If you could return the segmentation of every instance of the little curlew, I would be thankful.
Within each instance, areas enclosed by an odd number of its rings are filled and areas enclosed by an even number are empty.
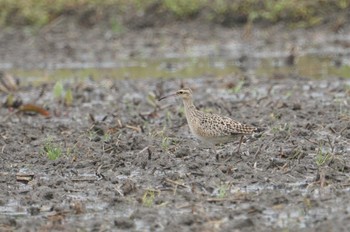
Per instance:
[[[191,88],[184,88],[177,91],[173,94],[160,98],[159,100],[174,96],[180,96],[183,101],[185,111],[185,115],[191,132],[196,138],[205,143],[210,145],[213,149],[215,145],[220,144],[226,143],[234,140],[235,138],[240,137],[240,142],[238,148],[238,153],[240,152],[240,148],[244,135],[249,135],[260,131],[258,128],[240,123],[228,117],[216,114],[206,113],[198,110],[193,103],[192,92]],[[215,149],[216,159],[219,159],[218,155]]]

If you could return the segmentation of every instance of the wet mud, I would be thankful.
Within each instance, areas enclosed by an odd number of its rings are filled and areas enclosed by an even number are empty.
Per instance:
[[[276,74],[262,77],[252,72],[251,62],[244,63],[249,66],[242,66],[243,74],[205,75],[184,79],[180,77],[139,79],[87,76],[83,79],[72,75],[62,81],[63,86],[58,88],[53,81],[43,83],[34,81],[36,77],[24,76],[18,89],[12,91],[15,97],[49,110],[50,117],[27,111],[19,111],[4,106],[0,108],[0,227],[3,231],[347,231],[350,226],[350,181],[349,176],[350,154],[350,80],[339,76],[317,79],[313,79],[290,72],[281,74],[277,66]],[[139,34],[132,32],[121,37],[105,32],[101,41],[99,28],[82,33],[67,26],[67,36],[60,37],[65,24],[43,29],[35,39],[7,31],[1,34],[3,69],[38,67],[49,70],[69,64],[73,67],[92,62],[96,64],[135,56],[152,57],[166,54],[178,57],[196,54],[201,49],[208,52],[200,56],[211,56],[210,50],[203,49],[209,43],[224,57],[238,53],[237,59],[242,61],[244,54],[263,54],[268,43],[283,52],[278,57],[288,58],[288,50],[280,36],[287,38],[290,33],[270,33],[278,36],[272,38],[259,31],[267,39],[253,49],[239,51],[236,46],[216,46],[233,38],[240,38],[238,31],[193,27],[195,36],[189,36],[188,30],[146,29]],[[156,100],[183,86],[193,88],[195,104],[199,109],[228,116],[245,123],[265,128],[264,133],[245,137],[239,155],[236,151],[239,140],[217,147],[218,161],[213,152],[194,139],[189,131],[180,99]],[[303,47],[309,38],[319,38],[317,34],[305,34],[291,39]],[[347,64],[348,58],[345,42],[337,42],[344,46],[341,64]],[[0,92],[1,101],[8,99],[8,93]],[[72,93],[72,100],[67,100],[67,91]],[[12,43],[5,39],[14,34]]]
[[[43,85],[43,93],[38,100],[38,92],[31,86],[22,87],[17,91],[17,96],[24,96],[29,101],[37,98],[37,104],[46,106],[52,115],[48,118],[42,116],[22,113],[14,114],[5,108],[1,109],[1,136],[0,223],[3,230],[36,231],[64,230],[68,231],[87,230],[102,231],[111,230],[176,231],[259,231],[287,229],[291,231],[345,231],[349,226],[349,125],[349,80],[343,79],[322,80],[294,79],[268,79],[245,78],[243,87],[238,91],[232,91],[237,82],[234,77],[221,79],[205,78],[184,80],[181,84],[178,80],[144,80],[136,81],[111,79],[68,82],[64,86],[73,88],[74,104],[68,107],[58,102],[51,93],[52,85]],[[218,147],[219,159],[190,136],[180,100],[156,101],[158,97],[175,90],[182,85],[190,86],[194,90],[195,104],[203,110],[230,116],[240,121],[265,128],[265,132],[259,136],[245,138],[240,155],[236,153],[237,141]],[[61,151],[57,159],[51,160],[48,153],[53,147]]]

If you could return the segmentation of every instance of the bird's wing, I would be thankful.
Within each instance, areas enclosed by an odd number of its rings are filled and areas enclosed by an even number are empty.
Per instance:
[[[222,116],[215,114],[205,114],[200,121],[201,127],[206,129],[207,133],[213,136],[228,136],[242,134],[249,134],[253,133],[256,129],[255,127],[249,126],[236,121],[228,117]]]

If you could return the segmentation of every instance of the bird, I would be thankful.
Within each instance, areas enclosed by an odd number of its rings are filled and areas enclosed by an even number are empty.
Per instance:
[[[240,141],[238,147],[238,153],[240,153],[240,149],[243,139],[244,135],[250,135],[256,132],[260,132],[262,129],[249,125],[243,124],[229,117],[211,113],[204,112],[197,109],[193,102],[193,93],[191,89],[186,87],[179,90],[172,94],[159,98],[159,102],[165,98],[177,96],[181,97],[183,102],[185,114],[191,133],[198,139],[213,148],[216,154],[216,158],[218,161],[219,157],[215,148],[216,145],[230,142],[239,137],[240,137]]]

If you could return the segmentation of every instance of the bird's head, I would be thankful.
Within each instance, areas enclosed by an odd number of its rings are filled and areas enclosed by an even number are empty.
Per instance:
[[[189,88],[184,88],[182,89],[181,89],[177,91],[176,90],[176,95],[182,97],[184,99],[188,99],[192,97],[192,90]]]
[[[172,94],[159,98],[161,99],[158,100],[162,100],[169,97],[175,96],[179,96],[183,99],[185,100],[188,99],[192,98],[192,90],[189,88],[185,88],[181,89]]]

